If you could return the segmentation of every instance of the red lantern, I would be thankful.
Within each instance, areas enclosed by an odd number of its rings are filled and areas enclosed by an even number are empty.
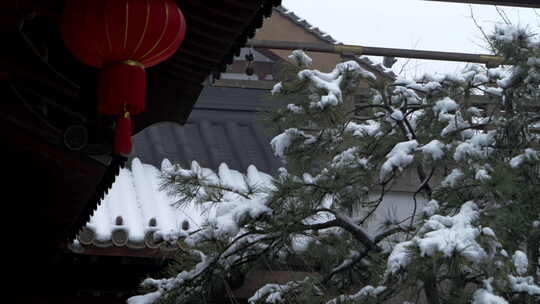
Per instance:
[[[66,46],[78,60],[90,66],[101,68],[98,97],[98,110],[101,114],[118,116],[114,152],[121,154],[129,154],[131,150],[131,124],[130,115],[142,112],[145,108],[146,76],[145,69],[164,61],[175,53],[185,37],[186,27],[184,16],[173,0],[69,0],[63,13],[61,27],[62,35]]]

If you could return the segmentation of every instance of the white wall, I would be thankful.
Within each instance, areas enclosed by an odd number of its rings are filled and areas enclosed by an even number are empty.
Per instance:
[[[409,218],[413,214],[415,205],[412,192],[407,192],[395,191],[386,193],[385,198],[375,213],[372,220],[366,224],[366,228],[373,236],[381,232],[381,224],[389,217],[397,219],[399,221]],[[427,200],[423,198],[421,194],[418,194],[416,198],[417,202],[416,215],[420,213]],[[363,209],[358,212],[359,217],[370,209]],[[379,195],[378,194],[374,194],[369,197],[373,200],[378,199]],[[410,223],[410,219],[404,223]]]

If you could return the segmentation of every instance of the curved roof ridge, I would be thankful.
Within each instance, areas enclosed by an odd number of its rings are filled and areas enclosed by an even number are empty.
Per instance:
[[[279,6],[274,9],[282,15],[286,17],[294,23],[300,26],[305,30],[313,34],[322,40],[328,43],[333,44],[341,44],[336,40],[329,34],[312,25],[305,19],[299,16],[292,11],[287,9],[282,5]]]

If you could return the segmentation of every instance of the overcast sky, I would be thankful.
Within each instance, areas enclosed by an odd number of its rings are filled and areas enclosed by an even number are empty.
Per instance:
[[[283,0],[283,6],[293,11],[298,15],[339,41],[348,44],[355,44],[378,47],[409,48],[421,50],[432,50],[475,53],[487,53],[481,46],[482,41],[480,32],[475,25],[471,17],[471,10],[478,23],[488,32],[493,28],[494,24],[503,21],[494,6],[484,5],[474,5],[434,2],[418,0]],[[463,64],[423,61],[412,61],[407,64],[407,76],[420,75],[425,72],[451,72],[457,70]],[[503,10],[514,24],[528,25],[535,30],[540,22],[540,10],[535,11],[527,8],[511,8],[502,6],[498,8]],[[400,69],[406,59],[402,59],[395,65],[395,70]],[[372,57],[379,62],[380,58]]]

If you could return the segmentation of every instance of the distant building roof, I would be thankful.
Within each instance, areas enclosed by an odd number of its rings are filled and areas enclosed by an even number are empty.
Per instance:
[[[142,162],[159,167],[163,159],[168,159],[172,162],[187,166],[195,159],[204,167],[216,170],[221,163],[225,163],[233,169],[245,171],[249,165],[254,165],[262,171],[270,173],[274,172],[281,166],[280,162],[274,155],[269,144],[270,138],[260,121],[260,111],[270,106],[272,102],[269,98],[270,93],[266,90],[214,87],[209,86],[204,89],[195,106],[186,124],[182,126],[174,123],[160,123],[146,129],[135,136],[133,142],[133,157],[139,157]]]

